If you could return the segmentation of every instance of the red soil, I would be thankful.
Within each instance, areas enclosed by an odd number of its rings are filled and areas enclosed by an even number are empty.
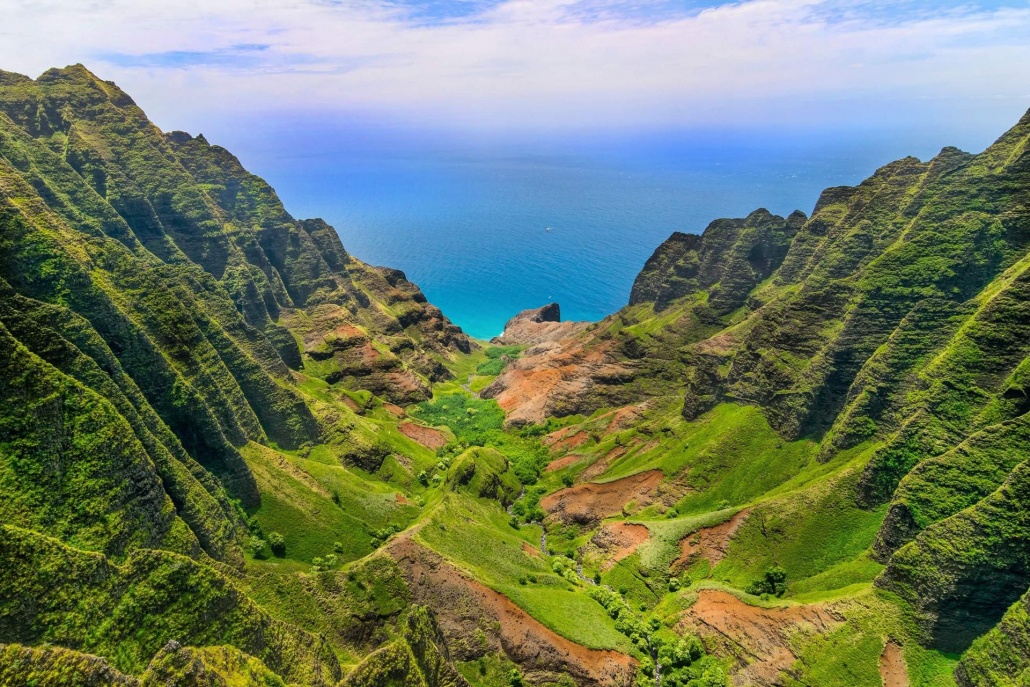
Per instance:
[[[482,392],[483,398],[495,398],[506,413],[508,424],[540,423],[558,406],[574,410],[598,383],[609,384],[632,378],[634,372],[625,363],[615,361],[611,354],[614,344],[605,342],[588,348],[575,339],[541,343],[525,351],[521,357],[509,364],[493,383]]]
[[[605,472],[611,464],[627,453],[628,448],[621,446],[616,446],[606,454],[591,465],[582,473],[581,478],[585,480],[593,479],[599,476]]]
[[[354,401],[351,397],[344,394],[342,396],[342,400],[344,404],[353,411],[357,412],[361,410],[361,408],[356,401]]]
[[[605,569],[609,569],[618,561],[631,555],[649,537],[649,530],[643,525],[620,522],[606,523],[591,540],[593,544],[606,553]]]
[[[629,406],[619,409],[611,413],[611,419],[604,433],[609,434],[621,431],[631,425],[635,420],[639,418],[644,407],[644,403],[639,405]]]
[[[681,556],[671,565],[675,569],[685,568],[700,559],[707,559],[713,567],[724,558],[728,546],[733,536],[739,528],[746,520],[750,511],[746,509],[737,513],[727,521],[718,525],[701,529],[683,538],[680,542]]]
[[[580,431],[574,434],[569,435],[568,428],[546,435],[543,439],[543,443],[550,448],[554,452],[570,450],[578,447],[589,441],[589,434],[585,431]]]
[[[433,450],[445,446],[448,442],[446,436],[438,430],[408,422],[400,423],[398,428],[401,433],[422,445]]]
[[[909,687],[910,683],[907,672],[907,668],[901,647],[891,639],[885,645],[879,661],[879,671],[885,687]]]
[[[401,505],[408,505],[409,501],[402,493],[398,492],[396,495],[396,502]]]
[[[578,454],[571,454],[552,461],[545,467],[545,472],[551,472],[562,469],[577,462],[583,458],[583,456]]]
[[[384,403],[382,407],[395,416],[399,418],[404,417],[406,413],[401,407],[391,403]]]
[[[546,446],[550,446],[564,438],[575,428],[573,427],[565,427],[546,434],[541,438],[541,442]]]
[[[333,329],[334,334],[341,339],[348,340],[360,340],[367,339],[366,335],[354,325],[345,323],[338,326]]]
[[[631,684],[635,668],[635,659],[615,651],[589,649],[553,632],[502,595],[467,577],[435,553],[408,538],[398,538],[388,546],[388,553],[399,565],[405,577],[415,603],[428,605],[435,611],[453,657],[458,661],[472,660],[490,651],[500,650],[521,667],[528,681],[535,683],[556,681],[561,674],[567,673],[580,685],[588,687],[623,687]],[[487,638],[485,646],[475,639],[477,628],[483,630]]]
[[[748,605],[727,592],[707,589],[699,592],[697,602],[686,611],[676,627],[677,632],[695,632],[701,635],[710,651],[717,648],[717,653],[735,657],[737,664],[732,683],[739,685],[778,685],[781,672],[790,668],[797,658],[790,649],[790,637],[800,630],[826,632],[843,620],[819,605],[811,605],[766,609]]]
[[[660,470],[651,470],[607,483],[584,483],[550,494],[541,500],[541,507],[556,518],[566,523],[587,524],[595,523],[608,516],[619,513],[628,502],[635,500],[642,505],[649,501],[664,476]]]
[[[540,557],[542,555],[538,549],[526,542],[522,542],[522,550],[526,553],[532,556],[536,557]]]

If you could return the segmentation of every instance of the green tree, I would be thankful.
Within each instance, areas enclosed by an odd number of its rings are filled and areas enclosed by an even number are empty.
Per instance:
[[[268,543],[274,555],[278,557],[283,557],[286,552],[286,547],[285,538],[279,532],[271,532],[268,536]]]

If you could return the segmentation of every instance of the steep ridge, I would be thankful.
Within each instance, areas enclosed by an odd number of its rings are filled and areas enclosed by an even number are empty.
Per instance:
[[[321,442],[327,432],[295,389],[291,369],[317,358],[316,374],[331,381],[347,375],[350,388],[369,388],[399,401],[425,398],[430,380],[448,375],[439,361],[471,344],[397,271],[371,268],[348,256],[335,233],[320,220],[293,221],[264,182],[246,173],[230,153],[183,134],[162,135],[122,91],[77,66],[45,73],[36,82],[6,74],[0,92],[0,181],[3,199],[1,288],[4,293],[4,340],[9,359],[18,343],[50,363],[45,374],[75,379],[118,406],[108,414],[128,421],[141,445],[133,449],[158,467],[168,492],[207,554],[222,559],[240,554],[228,552],[224,519],[236,518],[210,474],[246,505],[256,504],[256,487],[238,449],[250,440],[290,449]],[[348,344],[357,337],[367,350],[357,368],[347,362]],[[357,333],[349,342],[336,334],[345,326]],[[137,536],[149,528],[126,524]],[[121,469],[112,473],[135,485]],[[162,509],[160,496],[150,512]]]
[[[887,165],[856,187],[827,189],[809,219],[798,213],[782,220],[760,210],[743,220],[716,220],[699,236],[676,233],[656,250],[635,282],[628,308],[533,357],[525,355],[505,369],[491,387],[512,417],[568,415],[574,424],[566,432],[592,432],[597,444],[579,448],[561,469],[607,480],[662,465],[669,486],[702,468],[725,474],[727,464],[704,467],[704,455],[688,448],[688,436],[725,414],[726,403],[757,406],[780,440],[812,446],[812,470],[838,470],[832,466],[853,461],[832,492],[852,508],[871,558],[887,565],[875,585],[899,595],[913,612],[917,642],[955,654],[989,630],[976,652],[1016,647],[1012,623],[990,630],[1005,617],[1018,617],[1020,599],[1030,585],[1024,517],[1026,378],[1030,358],[1026,280],[1030,226],[1030,113],[979,156],[947,148],[928,163],[910,158]],[[595,421],[611,407],[649,400],[677,408],[688,424],[680,431],[667,414],[651,413],[657,436],[643,422],[611,444],[597,433]],[[745,562],[732,560],[771,536],[766,523],[786,515],[773,499],[758,507],[730,543],[727,571]],[[516,398],[508,389],[523,388],[522,369],[560,366],[561,380]],[[620,369],[620,380],[599,380],[601,368]],[[690,489],[711,490],[713,483],[686,477]],[[971,681],[976,663],[971,657],[958,674]],[[695,498],[688,496],[678,507],[689,509]],[[786,557],[770,550],[771,563]],[[601,471],[582,471],[596,461]]]
[[[239,660],[186,647],[154,675],[212,675],[215,684],[238,669],[304,684],[335,684],[342,675],[338,659],[322,640],[262,612],[238,586],[251,559],[243,545],[265,535],[260,523],[272,519],[285,479],[300,479],[297,494],[330,504],[309,510],[287,533],[326,532],[334,522],[351,522],[342,557],[357,558],[384,516],[363,504],[358,478],[342,466],[376,466],[405,441],[395,434],[384,440],[379,421],[359,417],[388,400],[407,403],[429,397],[431,383],[451,377],[446,364],[475,345],[396,270],[367,266],[346,253],[335,231],[321,220],[294,220],[265,182],[246,172],[235,157],[198,136],[160,132],[124,92],[79,66],[48,71],[36,80],[0,72],[0,392],[5,404],[0,424],[0,517],[4,520],[0,641],[14,645],[44,642],[105,655],[129,680],[166,680],[141,674],[158,651],[170,640],[196,646],[231,645],[242,651]],[[71,681],[109,678],[102,665],[67,654],[39,654],[12,648],[9,659],[53,665]],[[281,450],[304,456],[319,450],[350,482],[328,489],[289,465]]]

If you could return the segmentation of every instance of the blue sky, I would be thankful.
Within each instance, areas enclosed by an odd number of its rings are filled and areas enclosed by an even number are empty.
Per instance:
[[[996,130],[1030,107],[1030,1],[830,0],[439,0],[185,0],[140,3],[136,0],[8,0],[0,5],[0,68],[36,75],[51,66],[80,62],[124,87],[163,128],[195,128],[244,116],[297,112],[378,121],[395,126],[440,127],[491,135],[542,131],[641,130],[719,126],[814,127],[912,127],[928,120],[957,129]]]

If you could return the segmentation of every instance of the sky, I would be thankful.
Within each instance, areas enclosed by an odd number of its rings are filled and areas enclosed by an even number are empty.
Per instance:
[[[0,4],[0,68],[35,76],[50,67],[82,62],[101,77],[119,83],[164,129],[215,129],[265,113],[303,113],[406,127],[449,128],[491,136],[538,132],[642,131],[697,127],[746,127],[758,122],[771,127],[943,127],[971,136],[1003,131],[1030,106],[1030,1],[830,0],[446,0],[222,0],[3,0]]]

